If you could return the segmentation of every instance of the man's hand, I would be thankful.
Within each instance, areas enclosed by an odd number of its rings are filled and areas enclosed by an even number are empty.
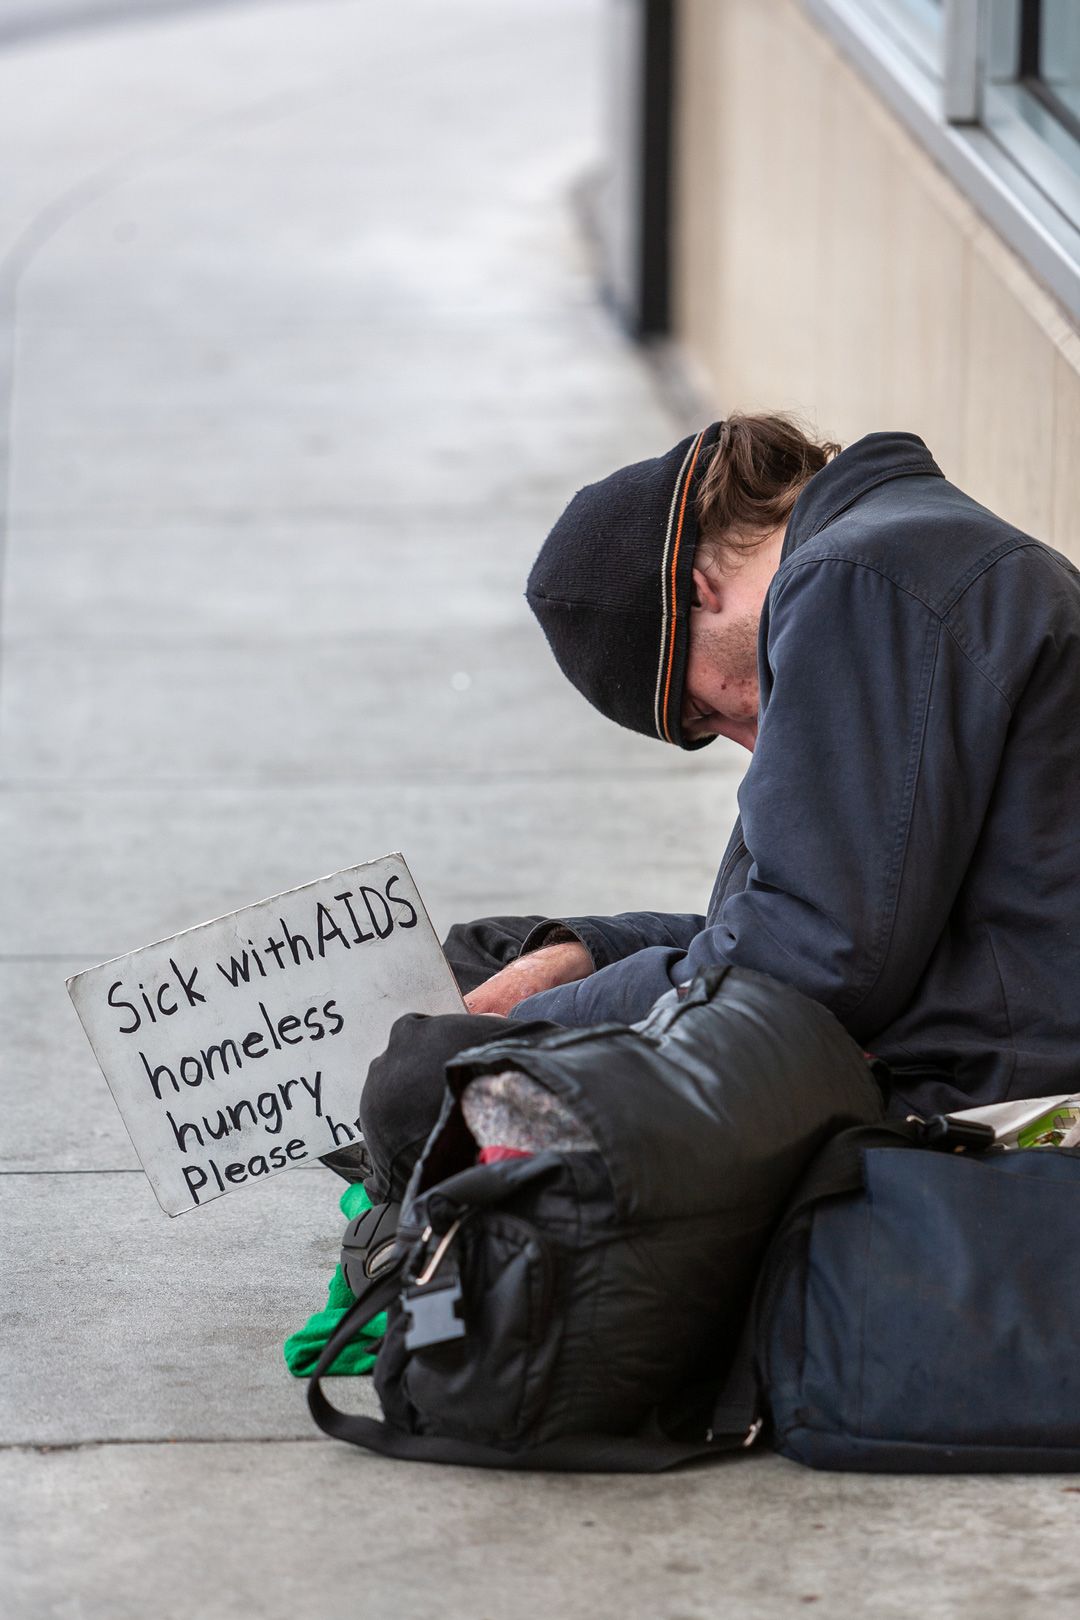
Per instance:
[[[584,978],[593,971],[592,960],[584,946],[576,941],[546,946],[516,959],[464,998],[466,1006],[471,1013],[506,1015],[523,1000],[536,993]]]

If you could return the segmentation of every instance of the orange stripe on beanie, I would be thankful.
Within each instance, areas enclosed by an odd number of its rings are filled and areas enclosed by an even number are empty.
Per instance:
[[[695,493],[723,424],[714,423],[661,456],[626,466],[577,492],[550,532],[530,573],[525,595],[564,674],[599,712],[623,726],[685,748],[702,747],[708,739],[692,742],[682,737],[681,714],[688,651],[693,561],[698,538]]]

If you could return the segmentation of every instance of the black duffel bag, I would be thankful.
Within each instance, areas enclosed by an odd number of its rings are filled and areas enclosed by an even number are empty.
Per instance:
[[[783,1455],[817,1468],[895,1472],[1068,1471],[1080,1468],[1080,1297],[1075,1284],[1080,1233],[1080,1150],[1050,1147],[981,1150],[966,1124],[949,1120],[846,1132],[825,1146],[779,1224],[762,1269],[753,1311],[753,1371],[761,1405],[748,1401],[738,1421],[765,1414],[772,1443]]]
[[[388,1456],[509,1468],[651,1471],[746,1443],[751,1429],[716,1417],[718,1390],[731,1363],[763,1251],[780,1210],[815,1152],[840,1129],[881,1119],[883,1102],[867,1061],[830,1013],[790,988],[748,970],[717,968],[699,976],[680,999],[673,991],[638,1025],[515,1035],[466,1052],[449,1065],[447,1100],[406,1195],[395,1265],[361,1295],[321,1354],[308,1389],[311,1414],[327,1433]],[[594,1147],[479,1165],[459,1100],[472,1079],[512,1070],[540,1084],[590,1132]],[[338,1412],[327,1400],[318,1380],[359,1326],[384,1307],[389,1325],[374,1371],[385,1421]]]

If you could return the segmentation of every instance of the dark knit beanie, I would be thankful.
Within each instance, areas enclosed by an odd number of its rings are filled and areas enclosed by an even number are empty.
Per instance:
[[[665,455],[628,466],[579,491],[549,534],[529,576],[526,595],[563,673],[600,712],[621,725],[687,749],[704,746],[711,738],[691,741],[682,736],[681,713],[688,652],[693,562],[698,536],[695,499],[698,483],[723,425],[720,421],[685,439]]]

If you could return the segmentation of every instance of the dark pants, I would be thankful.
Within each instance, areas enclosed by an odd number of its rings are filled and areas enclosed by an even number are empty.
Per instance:
[[[445,1063],[462,1051],[522,1028],[509,1019],[467,1014],[432,1016],[407,1014],[395,1022],[386,1051],[371,1064],[360,1101],[360,1120],[371,1169],[364,1182],[374,1204],[402,1198],[412,1171],[442,1108]],[[466,994],[518,956],[521,945],[541,917],[494,917],[452,927],[443,948],[462,992]]]

